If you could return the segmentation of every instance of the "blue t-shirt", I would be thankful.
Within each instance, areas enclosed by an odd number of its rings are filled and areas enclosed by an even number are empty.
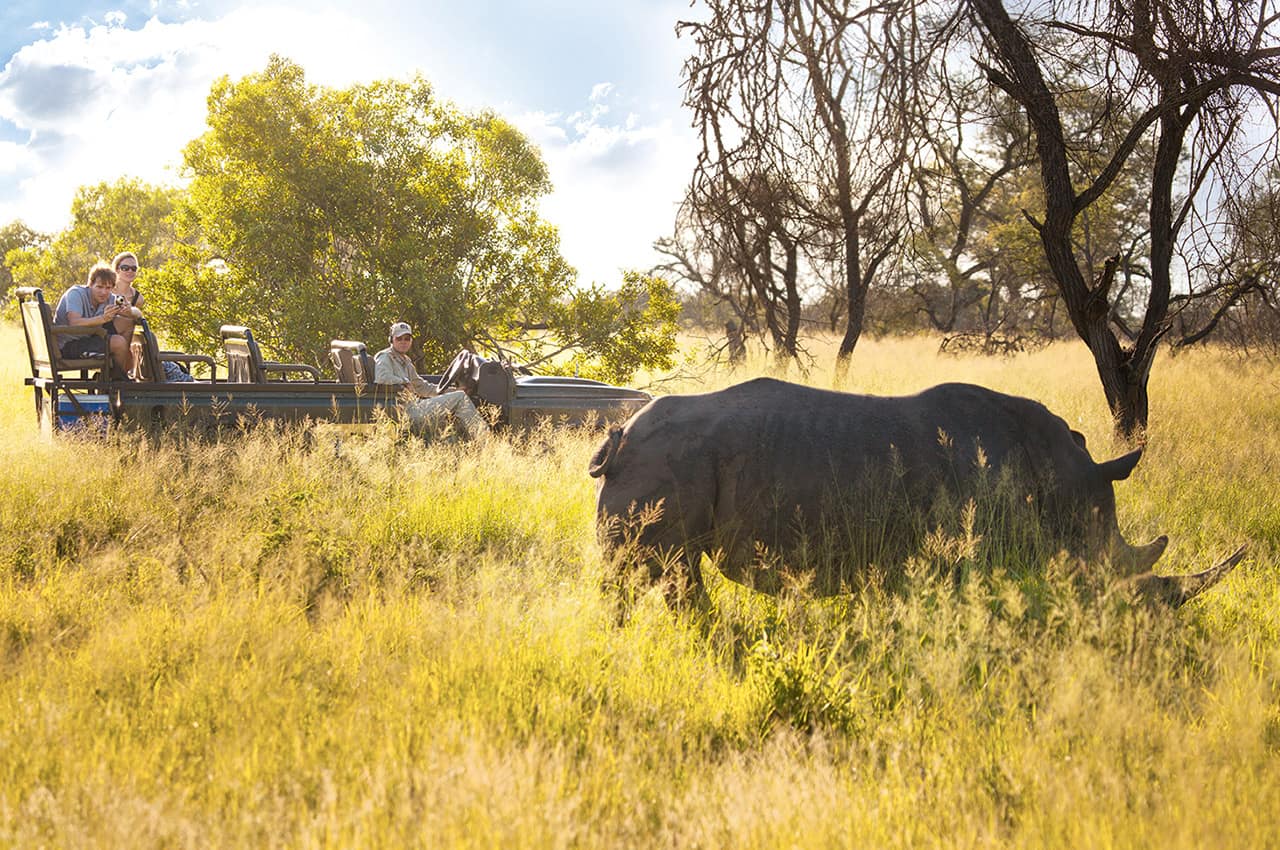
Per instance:
[[[70,325],[68,311],[77,312],[82,318],[91,318],[103,315],[110,300],[94,307],[89,286],[86,284],[73,286],[66,291],[60,299],[55,310],[54,319],[54,325]],[[69,339],[68,337],[58,337],[58,343],[60,350]]]

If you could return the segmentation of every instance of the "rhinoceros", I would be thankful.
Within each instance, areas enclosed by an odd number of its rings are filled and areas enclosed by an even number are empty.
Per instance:
[[[930,511],[954,508],[981,490],[1013,494],[996,513],[1007,525],[1021,519],[1057,549],[1092,563],[1107,561],[1143,595],[1179,606],[1220,579],[1242,559],[1243,548],[1201,574],[1159,577],[1150,571],[1168,543],[1164,535],[1141,547],[1125,542],[1117,524],[1113,482],[1127,479],[1142,455],[1141,449],[1098,464],[1089,456],[1084,437],[1039,402],[968,384],[944,384],[907,397],[881,397],[822,390],[762,377],[712,393],[658,397],[610,432],[591,460],[588,474],[599,479],[597,518],[602,540],[610,549],[626,543],[648,563],[650,579],[668,579],[679,595],[704,592],[699,563],[702,553],[719,553],[719,568],[728,578],[767,592],[776,592],[796,570],[817,594],[833,594],[854,585],[870,559],[885,566],[914,552],[937,518]]]

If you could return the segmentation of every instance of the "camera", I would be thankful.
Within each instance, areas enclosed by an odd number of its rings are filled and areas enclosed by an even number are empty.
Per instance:
[[[127,305],[127,300],[123,295],[117,294],[113,294],[110,302],[112,306],[121,307]]]

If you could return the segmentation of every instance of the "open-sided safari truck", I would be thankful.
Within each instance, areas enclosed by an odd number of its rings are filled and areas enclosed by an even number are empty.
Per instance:
[[[56,338],[63,333],[85,333],[82,329],[53,326],[51,309],[38,288],[17,289],[32,369],[25,383],[33,389],[37,420],[46,428],[74,427],[97,416],[104,423],[151,426],[186,425],[209,427],[260,418],[290,421],[311,420],[344,423],[373,422],[379,411],[393,419],[401,418],[405,386],[375,384],[373,360],[363,342],[334,340],[329,351],[335,378],[324,378],[315,366],[265,360],[249,328],[226,324],[221,329],[226,375],[219,379],[217,364],[207,356],[160,350],[145,319],[138,320],[131,343],[136,367],[128,379],[114,377],[104,355],[69,362],[60,357]],[[443,376],[423,376],[443,389],[461,388],[502,427],[529,428],[542,421],[593,426],[625,418],[649,401],[648,393],[585,379],[520,375],[508,365],[462,352]],[[186,367],[201,363],[208,378],[166,381],[165,360]],[[103,334],[101,327],[86,332]]]

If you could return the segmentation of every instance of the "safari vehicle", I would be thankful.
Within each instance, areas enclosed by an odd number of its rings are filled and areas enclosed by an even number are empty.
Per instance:
[[[131,376],[115,376],[105,355],[71,361],[61,358],[56,338],[67,333],[106,334],[102,329],[54,327],[51,309],[38,288],[16,289],[31,363],[31,375],[23,382],[33,390],[37,419],[43,428],[75,427],[95,417],[112,424],[132,424],[146,427],[186,424],[204,428],[258,417],[286,421],[314,420],[341,423],[368,423],[380,412],[393,419],[401,417],[403,386],[374,384],[373,359],[363,342],[334,339],[330,348],[333,378],[308,364],[274,362],[264,359],[250,328],[224,324],[220,333],[226,360],[222,378],[214,360],[208,356],[161,350],[145,319],[138,320],[131,343],[136,367]],[[588,379],[521,374],[519,369],[463,351],[443,374],[423,377],[443,389],[458,388],[467,392],[479,408],[491,410],[497,426],[526,429],[548,420],[558,424],[600,426],[627,417],[650,400],[647,393]],[[186,367],[201,363],[209,378],[184,381],[165,381],[165,360]]]

